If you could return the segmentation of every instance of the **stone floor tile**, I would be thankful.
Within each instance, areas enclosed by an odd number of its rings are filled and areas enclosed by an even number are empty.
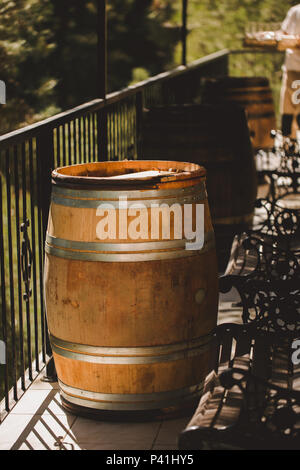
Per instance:
[[[178,437],[180,432],[184,430],[189,421],[190,421],[191,417],[185,417],[183,418],[168,420],[163,421],[161,425],[157,436],[155,440],[153,449],[160,447],[160,449],[170,446],[176,449],[177,447],[177,443]]]
[[[62,407],[59,393],[56,389],[46,390],[38,390],[30,388],[24,395],[13,409],[10,414],[34,414],[41,415],[45,413],[60,415],[66,415],[67,413]]]
[[[32,418],[32,415],[14,415],[10,413],[3,422],[0,426],[0,450],[9,450],[16,440],[17,440]]]
[[[65,437],[69,432],[71,427],[76,419],[76,416],[62,416],[64,415],[53,416],[45,413],[41,416],[37,415],[34,416],[20,435],[10,450],[62,450],[66,448],[71,451],[73,446],[65,446],[63,443]]]
[[[59,388],[58,382],[45,382],[42,380],[46,372],[42,371],[30,386],[30,390],[51,390],[55,389],[58,390]]]
[[[151,449],[160,427],[160,422],[131,423],[118,423],[95,421],[83,418],[78,418],[72,427],[71,432],[73,441],[81,448],[89,449],[124,450],[128,449],[131,450],[137,449],[141,450],[146,449]],[[70,442],[71,436],[68,436]]]

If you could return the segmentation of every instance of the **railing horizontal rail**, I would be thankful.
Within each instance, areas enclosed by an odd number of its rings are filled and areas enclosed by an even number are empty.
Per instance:
[[[16,130],[0,136],[0,150],[5,149],[5,147],[35,136],[45,128],[51,129],[64,124],[69,121],[82,116],[87,113],[94,112],[109,106],[119,101],[136,94],[151,86],[183,75],[214,62],[218,59],[228,56],[230,51],[227,48],[199,59],[185,66],[182,65],[170,71],[164,72],[116,92],[113,92],[107,95],[106,99],[96,99],[55,115],[42,121],[33,124]]]

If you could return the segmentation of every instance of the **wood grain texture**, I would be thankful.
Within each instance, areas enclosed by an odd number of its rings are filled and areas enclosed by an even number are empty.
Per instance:
[[[212,368],[215,351],[213,347],[201,355],[192,358],[175,361],[141,365],[131,364],[123,365],[111,364],[107,365],[82,362],[59,356],[54,353],[55,362],[57,370],[58,376],[63,383],[82,390],[86,390],[103,393],[126,394],[148,394],[152,393],[172,391],[199,384],[203,381]]]
[[[136,262],[108,262],[67,259],[49,254],[45,258],[45,292],[48,326],[52,335],[61,340],[77,344],[99,347],[127,348],[165,346],[185,342],[208,335],[216,325],[218,298],[217,264],[215,248],[211,244],[207,250],[192,253],[182,258]],[[59,379],[68,386],[92,392],[130,394],[177,390],[201,383],[212,364],[213,348],[205,348],[194,356],[143,364],[105,364],[79,360],[54,353],[56,367]],[[48,234],[63,240],[88,243],[98,242],[95,229],[97,221],[96,209],[69,207],[59,204],[51,204],[48,228]],[[183,164],[182,167],[191,171],[190,177],[182,180],[167,181],[152,186],[153,190],[176,189],[179,195],[181,188],[191,185],[199,188],[204,181],[205,173],[198,165]],[[209,208],[206,200],[200,200],[205,206],[205,233],[213,236]],[[101,164],[96,164],[98,168],[93,167],[93,179],[96,173],[101,176]],[[85,193],[89,184],[89,177],[84,177]],[[58,177],[55,182],[63,186],[65,182]],[[107,240],[121,243],[133,241],[129,240]],[[99,190],[93,183],[91,190]],[[101,180],[99,195],[103,189]],[[176,161],[176,168],[182,165]],[[123,162],[119,162],[121,172]],[[78,174],[76,166],[73,173]],[[142,161],[136,166],[141,167]]]

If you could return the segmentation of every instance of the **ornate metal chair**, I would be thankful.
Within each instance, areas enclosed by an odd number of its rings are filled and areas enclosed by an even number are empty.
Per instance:
[[[256,157],[257,161],[257,164],[260,174],[268,177],[270,184],[270,191],[269,195],[271,200],[275,201],[280,199],[285,201],[288,204],[292,204],[292,199],[290,199],[291,194],[300,196],[300,147],[298,140],[291,138],[283,137],[280,131],[272,131],[271,134],[274,140],[274,144],[273,149],[266,152],[258,153]],[[296,198],[296,208],[300,208],[300,197]]]
[[[285,280],[292,278],[299,274],[299,267],[300,259],[298,255],[298,251],[285,248],[280,246],[291,245],[294,240],[294,237],[288,242],[285,238],[285,243],[280,243],[274,240],[273,236],[266,237],[260,232],[245,233],[236,236],[233,242],[230,259],[225,272],[225,276],[233,275],[246,276],[260,280],[267,280],[271,281],[280,279]]]
[[[214,370],[207,377],[204,392],[196,412],[187,427],[179,436],[179,449],[243,448],[257,449],[300,448],[300,366],[292,361],[295,350],[295,340],[300,337],[300,289],[298,274],[288,279],[271,282],[259,280],[248,276],[223,278],[221,282],[221,290],[226,291],[235,284],[242,294],[243,316],[244,325],[226,324],[219,325],[215,331],[216,349],[216,362]]]

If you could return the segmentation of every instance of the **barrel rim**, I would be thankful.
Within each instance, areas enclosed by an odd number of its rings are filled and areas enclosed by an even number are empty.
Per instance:
[[[198,178],[202,178],[206,176],[206,171],[204,167],[196,163],[186,162],[181,162],[170,160],[128,160],[124,161],[106,161],[63,166],[57,168],[52,171],[52,183],[62,185],[71,184],[77,187],[80,186],[88,187],[93,186],[115,188],[126,187],[130,186],[139,187],[144,186],[148,187],[156,184],[177,182],[190,180]],[[133,179],[115,180],[111,180],[103,176],[92,176],[88,174],[92,169],[95,173],[95,167],[103,167],[108,165],[115,168],[122,167],[122,162],[126,168],[142,168],[145,170],[158,169],[165,170],[167,166],[184,170],[185,172],[170,176],[162,175],[152,176],[145,179]],[[76,167],[85,171],[88,175],[82,175],[67,174],[73,170],[69,170]]]

